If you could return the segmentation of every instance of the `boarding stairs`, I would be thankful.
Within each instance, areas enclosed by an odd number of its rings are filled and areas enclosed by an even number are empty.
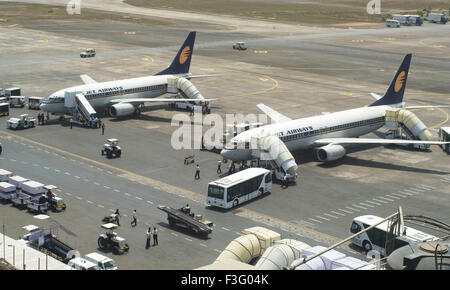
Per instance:
[[[95,117],[97,113],[86,98],[81,92],[65,92],[65,106],[72,114],[75,120],[78,120],[87,123],[93,118]]]
[[[167,92],[170,94],[176,94],[180,95],[184,98],[191,99],[197,99],[200,101],[204,100],[204,98],[199,91],[188,79],[181,77],[168,77],[167,81],[168,83]]]
[[[412,112],[405,109],[399,108],[394,108],[386,110],[385,124],[389,131],[386,135],[386,138],[399,139],[404,139],[417,140],[428,141],[432,139],[432,134],[421,120]],[[418,147],[421,149],[428,149],[430,145],[422,145]]]

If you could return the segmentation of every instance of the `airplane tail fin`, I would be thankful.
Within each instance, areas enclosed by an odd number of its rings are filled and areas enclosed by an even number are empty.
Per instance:
[[[185,74],[189,72],[190,64],[195,42],[196,32],[192,30],[188,36],[176,55],[171,64],[168,68],[154,75],[177,74]]]
[[[407,54],[404,59],[398,70],[387,91],[384,96],[373,103],[369,106],[390,105],[395,104],[402,103],[404,93],[406,85],[409,70],[412,54]]]

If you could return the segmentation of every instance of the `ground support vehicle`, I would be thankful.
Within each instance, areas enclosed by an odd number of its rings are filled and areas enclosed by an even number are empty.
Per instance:
[[[0,115],[7,116],[9,116],[9,104],[7,103],[0,103]]]
[[[21,96],[21,89],[19,88],[7,88],[9,89],[5,89],[4,94],[5,97],[9,100],[10,97],[13,96]]]
[[[108,158],[112,158],[113,156],[118,157],[122,156],[121,155],[121,148],[122,147],[118,146],[118,139],[108,139],[107,142],[109,143],[104,144],[104,146],[101,152],[102,155],[106,155]]]
[[[107,223],[113,223],[117,224],[117,219],[118,215],[116,214],[110,214],[109,216],[105,216],[102,220],[102,222]]]
[[[97,267],[101,270],[117,270],[118,268],[114,260],[110,258],[95,252],[88,254],[84,256],[84,259],[89,261],[97,265]]]
[[[440,141],[446,142],[450,142],[450,127],[441,127],[439,130],[439,137]],[[450,154],[450,144],[444,144],[440,146],[443,150],[449,154]]]
[[[77,257],[70,260],[67,265],[73,270],[100,270],[100,268],[94,263],[90,261],[80,257]]]
[[[206,236],[212,232],[213,226],[213,222],[203,219],[201,215],[196,215],[185,208],[178,209],[174,209],[170,207],[161,205],[157,208],[167,213],[168,217],[169,226],[174,227],[176,226],[187,229],[190,231],[203,236]]]
[[[10,201],[15,197],[16,193],[16,186],[12,184],[5,182],[0,182],[0,199],[6,201]]]
[[[25,97],[23,96],[11,96],[9,99],[10,108],[17,107],[23,108],[25,105]]]
[[[115,254],[122,254],[129,251],[129,247],[124,238],[117,236],[117,234],[113,230],[117,228],[117,225],[112,223],[108,223],[100,226],[108,231],[104,234],[100,234],[100,235],[97,242],[100,249],[104,251],[107,250],[112,249],[114,255]]]
[[[49,203],[48,205],[47,199],[45,195],[40,195],[29,199],[27,206],[28,211],[38,213],[47,212],[49,208]]]
[[[32,234],[28,235],[27,239],[33,247],[44,253],[49,255],[58,260],[66,263],[70,260],[79,256],[79,253],[70,246],[63,242],[58,239],[52,233],[46,234],[41,230],[35,230]]]
[[[53,192],[51,192],[58,188],[57,187],[53,185],[48,185],[44,186],[45,191],[47,189],[46,196],[49,208],[50,209],[54,211],[61,211],[66,210],[67,206],[63,198],[62,198],[58,196]]]
[[[7,128],[12,129],[16,129],[14,130],[20,129],[31,128],[35,126],[36,120],[37,119],[32,118],[27,114],[22,114],[21,113],[20,118],[10,118],[7,122]]]
[[[238,42],[234,44],[233,45],[233,49],[240,50],[246,50],[247,48],[244,42]]]
[[[44,97],[39,97],[31,96],[33,97],[28,97],[28,109],[31,109],[40,110],[40,103],[43,98]]]
[[[80,53],[80,57],[83,58],[89,57],[93,57],[97,54],[96,53],[95,49],[86,49],[84,52]]]

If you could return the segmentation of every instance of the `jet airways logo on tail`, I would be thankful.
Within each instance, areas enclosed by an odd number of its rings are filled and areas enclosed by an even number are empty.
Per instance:
[[[405,71],[402,71],[398,76],[395,83],[395,87],[394,88],[396,93],[398,93],[402,88],[404,84],[406,75]]]
[[[180,55],[179,60],[180,64],[184,64],[189,57],[191,52],[191,50],[189,46],[186,46],[182,51]]]

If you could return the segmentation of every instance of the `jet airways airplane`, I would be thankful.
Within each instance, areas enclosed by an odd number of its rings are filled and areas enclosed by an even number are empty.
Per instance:
[[[388,89],[383,97],[372,94],[377,100],[369,106],[322,115],[293,120],[262,104],[256,106],[270,117],[274,123],[242,132],[233,138],[225,146],[221,153],[224,158],[236,161],[243,161],[252,159],[251,154],[251,146],[252,138],[269,135],[276,136],[285,144],[288,150],[302,150],[317,147],[316,154],[320,161],[331,161],[343,157],[346,153],[345,144],[412,144],[417,143],[421,144],[438,145],[450,142],[443,142],[412,140],[362,138],[358,137],[374,131],[385,125],[386,110],[398,107],[409,109],[436,107],[449,107],[447,106],[417,106],[405,107],[402,101],[406,84],[411,58],[411,54],[407,54],[403,61]]]
[[[161,95],[167,93],[168,81],[168,77],[178,77],[191,78],[189,71],[190,64],[194,46],[196,32],[190,32],[171,64],[168,68],[151,76],[104,82],[97,82],[86,74],[80,76],[85,84],[67,88],[58,91],[52,94],[41,102],[40,108],[44,111],[57,115],[71,114],[71,108],[66,106],[66,101],[67,93],[72,93],[72,97],[76,94],[82,94],[95,111],[102,111],[107,107],[111,116],[116,117],[120,117],[130,115],[136,112],[137,107],[145,102],[173,102],[174,98],[155,98]],[[202,98],[200,99],[175,99],[178,101],[199,101],[203,102],[211,100]]]

